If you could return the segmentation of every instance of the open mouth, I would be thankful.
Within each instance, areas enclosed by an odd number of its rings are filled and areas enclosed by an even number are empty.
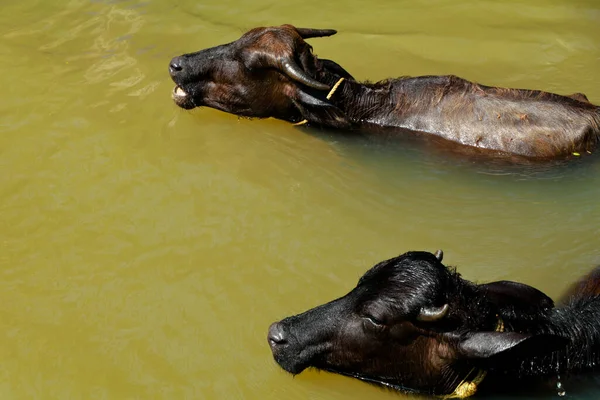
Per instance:
[[[174,99],[183,99],[187,97],[189,95],[179,86],[175,86],[173,90],[172,95]]]
[[[172,98],[175,103],[180,107],[186,109],[191,109],[196,107],[193,101],[191,96],[182,88],[178,85],[173,88],[172,94]]]

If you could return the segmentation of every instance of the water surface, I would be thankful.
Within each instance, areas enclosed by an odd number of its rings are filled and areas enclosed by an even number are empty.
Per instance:
[[[600,4],[596,1],[332,1],[279,2],[227,0],[209,3],[194,1],[4,0],[0,20],[0,169],[0,396],[4,399],[45,398],[76,399],[391,399],[399,396],[348,378],[308,371],[293,379],[274,364],[265,339],[269,323],[346,293],[366,269],[379,261],[413,249],[445,250],[447,264],[456,265],[466,278],[481,281],[509,279],[532,284],[554,297],[600,261],[600,159],[584,156],[565,166],[552,168],[481,165],[408,146],[395,146],[320,132],[308,132],[276,120],[247,121],[208,108],[186,112],[173,105],[167,68],[170,57],[235,40],[250,27],[291,23],[300,26],[339,29],[335,37],[311,40],[317,55],[336,60],[358,78],[376,80],[400,75],[455,74],[484,84],[547,90],[565,94],[584,91],[593,103],[600,104]],[[600,385],[565,389],[574,398],[598,398]]]

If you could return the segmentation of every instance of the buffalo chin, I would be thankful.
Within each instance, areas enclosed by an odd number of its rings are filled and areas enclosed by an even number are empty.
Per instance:
[[[287,372],[293,375],[299,374],[309,367],[311,366],[304,363],[300,363],[295,360],[282,356],[277,356],[279,355],[274,354],[274,358],[278,365]]]

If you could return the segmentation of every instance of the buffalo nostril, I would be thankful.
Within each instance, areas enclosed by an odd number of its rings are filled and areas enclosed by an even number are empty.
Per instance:
[[[276,322],[269,327],[268,338],[269,345],[273,348],[279,345],[287,344],[287,336],[284,330],[282,325],[280,323]]]
[[[170,63],[170,69],[171,73],[174,73],[182,71],[183,68],[181,60],[179,57],[175,57],[177,58],[173,58]]]

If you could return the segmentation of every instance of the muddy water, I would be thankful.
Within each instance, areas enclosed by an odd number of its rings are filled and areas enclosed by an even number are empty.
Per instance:
[[[556,168],[508,168],[451,159],[410,146],[393,147],[334,135],[307,132],[275,120],[246,121],[209,109],[186,112],[171,104],[167,63],[172,56],[237,39],[247,28],[284,23],[339,29],[337,37],[312,40],[316,54],[338,61],[359,79],[380,79],[390,76],[451,73],[488,84],[543,89],[562,93],[583,92],[596,104],[600,103],[600,4],[596,1],[370,1],[289,2],[257,1],[68,1],[4,0],[0,17],[0,318],[0,398],[121,399],[392,399],[398,396],[350,379],[309,371],[293,379],[274,365],[265,339],[268,323],[345,293],[371,264],[411,249],[445,249],[446,260],[474,280],[514,279],[534,285],[554,296],[600,260],[600,160],[590,156]],[[600,386],[578,396],[597,398]]]

